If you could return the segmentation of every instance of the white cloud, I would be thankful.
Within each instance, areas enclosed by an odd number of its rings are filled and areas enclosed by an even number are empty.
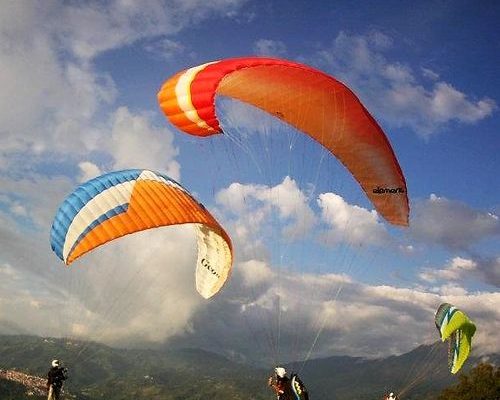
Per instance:
[[[261,232],[263,222],[270,211],[269,206],[258,204],[253,197],[253,193],[266,187],[250,185],[245,185],[238,183],[233,183],[229,187],[218,192],[215,197],[222,214],[226,216],[223,219],[223,225],[228,228],[235,246],[239,250],[237,254],[240,259],[247,260],[254,258],[255,254],[267,254],[263,238],[265,232]]]
[[[30,220],[35,230],[42,230],[47,233],[56,210],[60,203],[74,188],[75,184],[69,179],[60,177],[54,178],[48,178],[42,175],[32,173],[30,177],[15,178],[11,178],[7,176],[0,176],[0,193],[8,194],[5,197],[9,199],[15,198],[14,202],[26,211],[22,216]],[[17,221],[18,213],[14,212],[5,216],[8,226],[17,227],[24,230],[24,224]],[[33,232],[27,232],[28,235]]]
[[[268,276],[268,284],[249,287],[240,271],[236,271],[229,288],[222,295],[217,303],[211,304],[193,319],[193,331],[180,340],[179,344],[193,343],[230,354],[240,354],[242,359],[269,360],[278,352],[281,360],[304,359],[311,349],[317,335],[318,339],[312,349],[310,357],[320,357],[333,354],[369,357],[380,357],[406,352],[422,344],[430,344],[440,339],[434,325],[434,314],[440,303],[447,302],[458,305],[481,327],[474,338],[474,353],[478,355],[500,351],[495,331],[500,328],[498,304],[500,298],[498,293],[472,293],[456,285],[443,287],[436,294],[412,288],[403,288],[385,285],[367,285],[340,274],[318,275],[287,270],[279,272],[274,266]],[[214,319],[225,321],[220,325],[208,323]]]
[[[235,267],[241,276],[242,278],[243,285],[247,287],[254,287],[260,285],[269,281],[273,279],[274,275],[273,271],[267,263],[263,261],[259,260],[249,260],[240,263]]]
[[[185,331],[189,326],[189,320],[202,304],[203,300],[196,291],[194,282],[196,255],[195,229],[187,226],[160,228],[129,235],[107,244],[87,254],[68,268],[50,250],[50,246],[44,232],[45,241],[34,240],[29,236],[3,228],[0,232],[2,258],[9,261],[0,266],[0,304],[11,311],[2,315],[0,326],[17,326],[19,331],[42,335],[76,337],[102,341],[112,344],[136,344],[146,342],[160,342]],[[26,255],[22,258],[22,250]]]
[[[466,274],[472,271],[476,270],[477,266],[476,262],[470,259],[466,259],[459,257],[455,257],[446,265],[444,269],[438,270],[428,269],[419,275],[423,279],[431,282],[437,279],[452,280],[459,280],[463,274]]]
[[[490,285],[500,287],[500,257],[492,258],[476,258],[476,259],[457,257],[452,258],[443,268],[425,268],[418,276],[423,280],[432,283],[443,281],[449,282],[455,286],[458,282],[466,282],[474,278]]]
[[[2,264],[4,265],[0,265],[0,275],[3,276],[3,280],[9,279],[14,280],[19,279],[20,274],[9,264]]]
[[[111,116],[111,123],[110,130],[112,135],[108,138],[103,138],[99,148],[104,149],[114,158],[113,169],[142,168],[147,168],[164,172],[174,179],[179,180],[180,176],[180,165],[175,159],[179,152],[173,143],[174,134],[165,127],[157,127],[152,124],[152,116],[145,113],[133,115],[126,107],[121,107]]]
[[[294,221],[284,228],[283,232],[286,237],[291,239],[301,237],[307,234],[311,229],[315,223],[315,214],[309,206],[307,197],[298,187],[295,181],[289,177],[285,177],[282,183],[267,190],[263,190],[255,194],[256,198],[261,201],[272,205],[278,210],[281,218],[287,220],[291,219]]]
[[[2,19],[16,15],[16,26],[4,21],[0,35],[0,41],[4,44],[0,49],[0,67],[2,71],[0,83],[9,96],[1,96],[0,105],[4,111],[0,113],[0,120],[2,128],[1,145],[4,150],[0,164],[5,169],[30,169],[38,162],[47,160],[50,153],[53,159],[66,159],[69,154],[81,154],[87,151],[86,138],[93,132],[94,118],[97,110],[109,104],[115,97],[116,91],[112,82],[106,74],[97,73],[89,64],[79,64],[61,56],[59,46],[53,31],[38,24],[46,13],[46,9],[36,10],[27,3],[11,3],[2,9]],[[50,23],[52,17],[48,16],[47,27],[53,26]],[[60,156],[54,158],[54,153]]]
[[[452,121],[464,123],[475,123],[489,116],[498,108],[495,101],[487,97],[477,100],[455,88],[452,84],[439,79],[438,75],[427,69],[422,69],[425,77],[434,81],[431,87],[424,86],[424,82],[420,82],[417,75],[410,66],[388,60],[384,53],[392,44],[392,40],[378,31],[365,36],[348,34],[342,31],[335,39],[330,49],[325,49],[318,53],[320,63],[332,71],[333,75],[342,80],[357,93],[378,118],[382,118],[392,125],[409,127],[419,134],[425,136],[432,135]]]
[[[439,293],[440,293],[444,296],[466,297],[467,293],[468,293],[466,289],[455,283],[447,283],[439,288]]]
[[[96,177],[97,177],[102,174],[101,171],[98,166],[97,167],[94,163],[87,161],[83,161],[78,164],[81,174],[80,172],[79,182],[85,182]]]
[[[316,222],[316,218],[313,211],[308,204],[308,198],[298,187],[295,181],[289,177],[285,177],[283,182],[273,187],[262,185],[245,185],[233,182],[228,188],[220,190],[216,195],[216,203],[236,218],[234,230],[242,242],[255,241],[257,237],[262,237],[264,221],[268,227],[272,217],[273,210],[277,211],[283,227],[281,234],[288,240],[293,240],[301,238],[308,234]]]
[[[155,41],[145,46],[145,49],[153,54],[155,54],[167,60],[171,59],[173,57],[186,51],[186,47],[180,42],[168,38],[164,38]]]
[[[83,59],[91,59],[101,52],[133,42],[143,37],[160,34],[165,31],[171,32],[176,30],[175,25],[168,10],[164,7],[161,1],[149,1],[139,5],[131,2],[113,1],[106,4],[93,3],[79,4],[64,7],[58,14],[61,22],[58,28],[66,45],[77,56]]]
[[[352,245],[359,245],[363,244],[374,245],[382,245],[390,243],[390,238],[383,224],[380,220],[376,211],[369,211],[356,205],[349,204],[339,195],[332,193],[325,193],[319,195],[318,204],[322,211],[322,220],[330,227],[328,231],[322,234],[322,238],[326,244],[333,246],[342,243],[348,243]]]
[[[283,357],[300,358],[306,355],[316,335],[322,331],[312,353],[312,357],[336,354],[345,354],[373,357],[405,352],[422,343],[430,343],[438,339],[433,323],[435,308],[444,301],[460,305],[481,328],[474,339],[476,355],[499,350],[495,334],[499,328],[499,293],[473,293],[457,285],[440,287],[433,293],[411,288],[363,284],[342,273],[317,274],[272,265],[262,252],[255,258],[235,263],[231,280],[214,302],[205,302],[197,294],[194,283],[195,235],[191,227],[154,229],[140,234],[127,236],[93,251],[66,269],[50,250],[46,231],[34,236],[14,229],[14,224],[0,224],[0,252],[2,259],[0,270],[0,310],[9,309],[8,321],[1,320],[2,332],[19,332],[55,336],[83,337],[122,345],[169,341],[173,343],[207,346],[211,349],[258,359],[270,355],[269,340],[280,330],[280,347]],[[449,266],[471,270],[473,263],[463,259],[455,259]],[[24,184],[24,192],[39,190],[38,186]],[[45,181],[44,186],[54,186]]]
[[[10,208],[10,211],[14,214],[18,216],[27,216],[28,214],[28,212],[26,208],[22,205],[18,203],[14,203]]]
[[[477,269],[480,275],[484,282],[488,283],[497,287],[500,287],[500,256],[489,258],[482,258],[478,264],[478,268]]]
[[[287,49],[285,44],[281,41],[277,40],[265,39],[259,39],[254,43],[253,48],[254,53],[258,55],[265,56],[283,57],[287,53]]]
[[[399,248],[400,251],[407,254],[411,254],[415,252],[416,250],[414,246],[412,245],[400,245]]]
[[[0,98],[0,145],[4,151],[0,156],[0,169],[5,170],[31,170],[48,159],[75,164],[82,161],[88,161],[88,153],[100,149],[96,147],[102,137],[110,136],[105,131],[108,121],[107,114],[113,114],[113,103],[117,95],[117,90],[112,79],[108,74],[97,70],[92,61],[101,53],[134,43],[141,39],[149,39],[176,33],[193,22],[213,16],[235,17],[245,1],[225,0],[207,2],[195,1],[170,1],[150,0],[137,4],[128,1],[118,0],[107,2],[66,3],[62,5],[58,2],[49,0],[42,5],[37,3],[11,2],[3,6],[0,21],[0,64],[1,71],[0,82],[4,92],[10,94]],[[177,150],[168,148],[166,167],[171,175],[179,176],[178,166],[167,159]],[[155,155],[152,164],[157,167],[164,167]],[[121,153],[117,160],[118,166],[126,157]],[[165,43],[175,44],[170,38],[164,37]],[[138,112],[136,118],[146,118],[142,113]],[[168,147],[163,144],[155,153]],[[129,111],[130,121],[134,120],[133,113]],[[25,159],[32,161],[27,166]],[[149,144],[150,150],[155,147]]]
[[[430,105],[430,115],[435,122],[446,122],[451,119],[456,119],[461,122],[472,123],[485,118],[490,115],[496,107],[496,103],[491,99],[485,98],[474,103],[466,99],[466,95],[456,89],[451,85],[445,82],[438,82],[433,89],[432,97],[432,101]]]
[[[333,193],[324,193],[319,195],[316,202],[321,210],[321,217],[317,216],[309,203],[312,199],[297,187],[296,182],[286,176],[281,183],[273,187],[262,185],[234,183],[216,194],[216,201],[223,223],[229,231],[237,249],[239,260],[257,259],[264,261],[278,254],[271,254],[271,249],[282,251],[291,243],[307,238],[312,232],[314,237],[327,246],[336,246],[347,244],[353,248],[357,246],[394,246],[395,250],[400,249],[409,254],[414,249],[410,246],[403,249],[396,246],[396,241],[390,236],[375,210],[369,211],[361,207],[349,204],[340,196]],[[323,226],[318,227],[318,222],[322,222]]]
[[[439,74],[432,70],[430,69],[421,67],[422,75],[427,78],[432,80],[436,80],[440,78]]]
[[[409,230],[410,234],[416,239],[428,244],[438,244],[453,250],[468,250],[475,244],[486,238],[497,236],[500,234],[500,221],[497,215],[487,212],[475,210],[462,203],[433,195],[427,200],[414,203],[413,210],[413,215]]]
[[[173,0],[169,1],[155,0],[149,0],[139,3],[120,0],[115,0],[103,4],[99,2],[68,5],[56,13],[59,18],[58,30],[67,46],[81,59],[88,60],[107,50],[124,46],[145,38],[176,33],[187,26],[214,15],[230,18],[234,18],[246,0],[217,0],[208,2],[196,0]]]

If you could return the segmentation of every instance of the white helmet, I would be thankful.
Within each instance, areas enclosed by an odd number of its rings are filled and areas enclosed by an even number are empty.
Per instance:
[[[286,370],[282,367],[276,367],[275,370],[276,375],[281,378],[283,378],[286,374]]]
[[[60,365],[59,360],[56,359],[52,361],[52,367],[58,367]]]

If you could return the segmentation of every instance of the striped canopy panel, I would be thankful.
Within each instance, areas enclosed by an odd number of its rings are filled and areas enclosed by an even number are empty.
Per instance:
[[[212,215],[179,184],[165,175],[147,170],[132,169],[109,173],[84,183],[68,196],[57,211],[51,230],[51,246],[58,257],[68,265],[86,253],[99,246],[122,236],[147,229],[165,226],[192,223],[196,229],[198,246],[198,256],[196,272],[196,284],[198,292],[205,298],[209,298],[219,291],[229,276],[232,264],[232,245],[229,237]]]

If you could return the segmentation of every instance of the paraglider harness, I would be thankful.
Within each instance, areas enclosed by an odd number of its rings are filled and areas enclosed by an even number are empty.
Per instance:
[[[286,376],[283,377],[277,376],[275,382],[269,377],[269,386],[273,388],[276,393],[278,400],[293,400],[291,396],[291,383],[290,379]]]
[[[309,400],[308,393],[305,386],[296,373],[292,373],[290,379],[286,375],[282,377],[277,376],[275,382],[269,377],[269,385],[273,388],[276,393],[278,400]]]
[[[61,390],[64,382],[67,378],[68,376],[68,372],[67,368],[66,368],[58,366],[51,368],[48,373],[48,380],[47,385],[48,389],[51,385],[55,390],[59,391]]]

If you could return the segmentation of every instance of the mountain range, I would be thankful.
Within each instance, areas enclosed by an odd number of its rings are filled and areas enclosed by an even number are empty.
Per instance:
[[[66,398],[86,400],[104,399],[108,400],[145,398],[154,400],[234,399],[270,399],[274,397],[266,382],[274,367],[257,367],[236,362],[215,353],[199,349],[157,350],[118,349],[92,342],[18,335],[0,335],[0,400],[44,399],[37,391],[34,383],[45,377],[53,358],[60,359],[69,370],[69,378],[65,386]],[[389,390],[400,394],[401,399],[414,400],[435,399],[444,388],[458,382],[458,377],[448,373],[446,344],[436,343],[421,346],[405,354],[374,360],[345,356],[337,356],[294,363],[285,366],[289,372],[298,372],[309,390],[310,399],[361,400],[380,400]],[[486,359],[471,356],[462,371],[466,372],[477,363]],[[500,354],[487,356],[486,360],[497,365],[500,361]],[[6,371],[10,371],[10,378],[6,379]]]

